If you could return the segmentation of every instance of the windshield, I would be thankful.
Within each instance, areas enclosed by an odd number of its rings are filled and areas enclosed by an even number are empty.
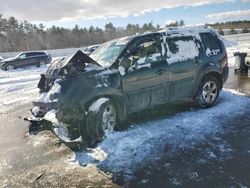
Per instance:
[[[21,54],[22,55],[24,53],[20,53],[16,55],[15,58],[19,58]]]
[[[104,67],[108,67],[112,65],[118,57],[121,52],[126,46],[130,39],[128,37],[120,39],[111,41],[106,43],[102,45],[93,52],[90,56],[93,60],[94,60],[99,64]]]

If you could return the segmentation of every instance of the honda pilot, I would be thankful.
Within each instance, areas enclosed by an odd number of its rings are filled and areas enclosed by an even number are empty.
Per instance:
[[[115,130],[119,130],[121,124],[126,118],[130,114],[146,109],[152,109],[158,105],[185,98],[192,98],[202,107],[210,107],[216,104],[221,90],[228,76],[228,61],[225,47],[220,37],[213,29],[204,27],[192,27],[188,28],[173,28],[162,31],[126,37],[110,41],[102,45],[89,56],[80,51],[74,55],[53,63],[48,69],[44,79],[40,80],[43,92],[38,100],[33,102],[36,107],[31,111],[34,116],[32,120],[45,120],[51,122],[53,131],[59,138],[66,142],[70,142],[87,140],[92,143],[100,141],[111,132]]]

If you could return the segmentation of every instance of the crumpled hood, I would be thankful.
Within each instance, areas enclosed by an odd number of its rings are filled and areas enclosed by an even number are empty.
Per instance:
[[[80,69],[81,69],[85,68],[87,64],[93,64],[98,66],[101,67],[99,64],[87,55],[81,51],[79,49],[74,55],[66,57],[67,58],[62,58],[52,63],[50,67],[48,69],[46,73],[46,76],[47,78],[53,76],[53,77],[58,75],[63,74],[63,70],[69,70],[73,67],[77,67]],[[57,75],[54,75],[55,74]]]
[[[65,68],[65,67],[79,64],[83,63],[94,64],[100,66],[100,65],[87,55],[81,51],[79,50],[73,55],[68,57],[63,60],[61,69]]]

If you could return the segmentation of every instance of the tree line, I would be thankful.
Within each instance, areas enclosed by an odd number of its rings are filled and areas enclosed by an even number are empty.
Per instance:
[[[146,23],[141,26],[138,24],[127,24],[126,28],[120,27],[116,27],[111,23],[107,23],[104,28],[104,29],[97,27],[90,26],[89,28],[84,27],[82,28],[77,25],[72,29],[54,26],[47,28],[42,24],[33,24],[25,20],[21,22],[12,16],[8,18],[4,18],[0,13],[0,52],[10,52],[19,51],[40,50],[57,49],[66,48],[77,48],[89,45],[95,44],[99,44],[110,40],[115,38],[142,33],[148,31],[156,31],[160,29],[160,25],[154,25],[153,22]],[[180,22],[173,22],[167,26],[183,26],[185,21],[181,20]]]
[[[116,28],[111,22],[105,25],[104,29],[97,27],[90,26],[89,29],[85,27],[81,28],[77,25],[72,29],[60,27],[53,26],[49,28],[45,28],[44,24],[33,24],[27,21],[19,21],[14,17],[4,18],[3,15],[0,15],[0,52],[26,51],[31,50],[42,50],[55,49],[76,47],[80,47],[89,45],[102,43],[109,40],[116,38],[143,32],[148,31],[152,31],[160,29],[160,25],[154,26],[152,22],[146,23],[141,26],[137,24],[129,24],[124,28]]]
[[[54,26],[47,28],[42,24],[33,24],[25,20],[21,22],[12,16],[8,18],[4,18],[0,13],[0,52],[13,52],[18,51],[41,50],[55,49],[68,48],[77,48],[89,45],[103,43],[112,39],[122,37],[139,33],[143,33],[147,31],[156,31],[160,29],[160,25],[154,25],[153,22],[142,24],[144,25],[134,24],[127,24],[126,27],[115,27],[111,22],[106,24],[104,28],[95,27],[91,26],[89,28],[83,27],[79,27],[77,24],[73,29]],[[183,20],[180,20],[166,25],[166,27],[184,26],[185,24]],[[216,24],[210,26],[220,29],[227,26],[216,22]],[[240,23],[249,28],[250,21]],[[234,23],[230,25],[238,25]]]
[[[226,34],[224,33],[225,29],[227,29],[229,30],[228,34],[231,35],[238,34],[238,32],[243,33],[249,33],[250,31],[250,21],[246,20],[241,20],[243,21],[230,21],[222,23],[217,23],[219,22],[212,24],[207,24],[205,25],[210,26],[217,30],[218,30],[218,32],[222,35]],[[236,32],[238,31],[235,29],[240,29],[240,31]]]

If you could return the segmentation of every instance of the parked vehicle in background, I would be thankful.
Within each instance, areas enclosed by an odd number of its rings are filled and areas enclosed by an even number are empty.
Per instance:
[[[36,66],[41,67],[39,66],[44,66],[49,63],[50,63],[52,59],[51,58],[50,54],[49,54],[45,52],[33,51],[35,52],[24,52],[17,55],[16,57],[12,58],[4,59],[4,60],[0,62],[0,68],[4,70],[12,70],[18,68],[30,66]]]
[[[44,92],[39,100],[34,102],[35,107],[32,111],[34,116],[39,120],[44,119],[53,123],[53,129],[56,135],[66,142],[70,140],[79,140],[79,138],[88,138],[92,143],[100,141],[108,133],[119,128],[120,123],[130,114],[159,105],[184,98],[193,98],[201,107],[210,107],[216,104],[221,90],[228,77],[228,62],[226,50],[222,41],[215,31],[209,28],[203,27],[196,28],[183,28],[169,29],[159,32],[132,36],[114,40],[101,45],[98,49],[89,56],[79,51],[73,56],[64,59],[58,66],[48,70],[46,75]]]
[[[85,49],[84,50],[83,52],[87,55],[89,55],[95,51],[100,45],[91,45],[93,46],[89,46]]]

